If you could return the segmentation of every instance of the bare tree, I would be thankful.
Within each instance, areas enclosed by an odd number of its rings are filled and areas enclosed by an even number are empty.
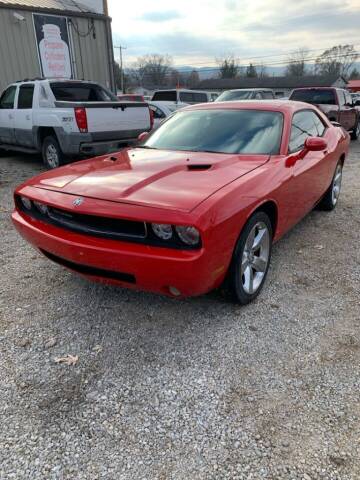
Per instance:
[[[196,86],[200,81],[200,79],[198,71],[194,69],[187,78],[186,81],[186,85],[191,88]]]
[[[257,73],[259,78],[263,78],[268,77],[267,67],[262,63],[256,66]]]
[[[285,74],[286,76],[290,76],[301,77],[307,74],[306,63],[309,57],[309,53],[308,49],[304,48],[300,48],[290,56],[288,58],[288,63],[286,67]]]
[[[216,59],[216,60],[219,66],[219,74],[220,78],[234,78],[238,76],[240,69],[238,60],[233,56],[229,56],[224,58]]]
[[[353,45],[338,45],[326,50],[316,59],[315,66],[315,73],[321,75],[341,75],[347,77],[349,74],[351,69],[356,61],[359,57],[359,55],[356,51]]]
[[[149,54],[138,58],[133,70],[133,74],[137,79],[140,85],[147,85],[162,86],[166,85],[167,81],[167,77],[171,71],[172,57],[168,55],[153,54]]]
[[[356,69],[358,68],[353,68],[353,69],[350,74],[349,77],[350,80],[359,79],[360,79],[360,72]]]

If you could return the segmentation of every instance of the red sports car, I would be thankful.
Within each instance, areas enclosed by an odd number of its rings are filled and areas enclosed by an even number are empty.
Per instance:
[[[92,279],[166,294],[178,297],[204,294],[224,283],[241,304],[248,303],[258,295],[264,283],[269,266],[272,244],[317,205],[325,210],[332,210],[338,202],[343,166],[349,145],[349,135],[339,127],[333,126],[319,110],[306,103],[285,101],[252,101],[202,104],[185,108],[172,116],[138,146],[117,153],[71,164],[40,175],[24,183],[15,192],[15,208],[12,218],[20,234],[51,260]]]

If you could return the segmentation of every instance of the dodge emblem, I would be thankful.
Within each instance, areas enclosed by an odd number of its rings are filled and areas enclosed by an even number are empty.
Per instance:
[[[73,202],[73,205],[76,206],[80,206],[82,204],[83,200],[83,198],[79,197],[80,198],[76,198]]]

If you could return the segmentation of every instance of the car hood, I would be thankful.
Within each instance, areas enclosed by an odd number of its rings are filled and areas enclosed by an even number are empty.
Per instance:
[[[269,155],[241,155],[195,152],[184,152],[137,148],[123,150],[115,154],[78,162],[50,171],[36,177],[29,184],[36,187],[69,194],[117,202],[124,202],[149,206],[190,211],[211,195],[229,183],[259,167],[268,161]]]

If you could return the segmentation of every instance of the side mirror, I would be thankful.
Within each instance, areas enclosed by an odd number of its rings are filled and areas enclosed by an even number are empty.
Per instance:
[[[308,137],[305,142],[304,147],[305,150],[310,151],[322,151],[326,150],[327,146],[327,143],[325,139],[321,137]]]
[[[146,140],[148,138],[149,134],[149,132],[143,132],[139,134],[137,138],[138,142],[142,142]]]

